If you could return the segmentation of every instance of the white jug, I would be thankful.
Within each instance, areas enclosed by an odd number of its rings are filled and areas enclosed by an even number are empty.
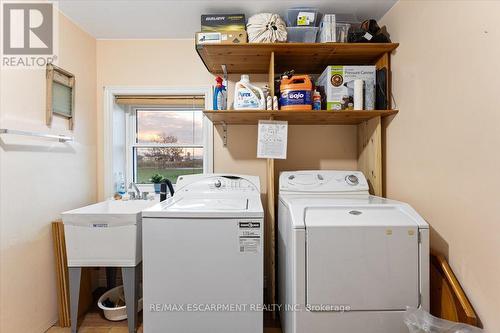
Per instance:
[[[248,75],[241,75],[241,80],[235,84],[234,107],[235,110],[245,110],[249,109],[264,110],[266,109],[266,101],[265,96],[262,89],[250,83]]]

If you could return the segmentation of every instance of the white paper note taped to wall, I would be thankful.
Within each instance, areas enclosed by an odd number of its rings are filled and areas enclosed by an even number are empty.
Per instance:
[[[268,121],[260,120],[258,127],[258,137],[257,158],[286,159],[287,149],[287,137],[288,123],[285,121]]]

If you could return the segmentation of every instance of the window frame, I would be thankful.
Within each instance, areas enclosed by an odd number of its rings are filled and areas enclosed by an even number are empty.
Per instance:
[[[136,143],[137,133],[137,111],[155,111],[162,112],[163,110],[168,111],[184,111],[188,112],[193,111],[198,111],[202,112],[203,108],[187,108],[167,106],[130,106],[125,120],[126,132],[126,151],[125,155],[126,165],[126,179],[130,179],[130,181],[134,181],[135,166],[137,165],[136,157],[133,152],[135,148],[199,148],[203,149],[203,173],[211,172],[208,150],[209,138],[209,132],[207,127],[211,125],[210,121],[202,114],[202,144],[188,144],[166,143],[162,144],[140,143]],[[153,184],[137,183],[137,185],[141,191],[154,191],[154,187]]]
[[[115,96],[130,95],[180,95],[191,96],[195,95],[204,97],[204,110],[211,110],[213,107],[213,92],[210,86],[186,86],[182,87],[162,86],[114,86],[104,86],[102,105],[103,110],[101,119],[103,131],[102,132],[102,166],[98,165],[98,174],[102,167],[97,196],[99,200],[105,200],[112,197],[115,192],[116,176],[118,172],[123,172],[124,176],[127,177],[127,167],[125,157],[121,160],[121,154],[125,155],[124,147],[122,147],[121,140],[116,141],[116,136],[123,138],[123,145],[126,145],[125,125],[116,129],[116,123],[123,116],[123,122],[126,122],[131,108],[126,106],[117,104],[115,100]],[[214,162],[214,124],[205,116],[203,117],[205,146],[204,155],[204,165],[208,168],[203,171],[209,173],[213,172]],[[128,187],[131,178],[125,178]],[[152,185],[148,189],[153,189]]]

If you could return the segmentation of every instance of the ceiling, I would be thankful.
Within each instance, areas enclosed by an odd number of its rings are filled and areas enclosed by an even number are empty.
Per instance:
[[[215,14],[245,13],[247,18],[254,14],[262,12],[275,12],[284,16],[287,8],[298,6],[316,7],[323,13],[335,13],[341,20],[350,21],[361,21],[367,18],[380,19],[398,0],[323,0],[319,1],[307,0],[298,1],[280,0],[271,1],[267,0],[232,0],[199,0],[195,1],[187,0],[178,1],[168,0],[59,0],[59,8],[64,14],[90,34],[99,39],[136,39],[191,38],[200,28],[200,14]]]

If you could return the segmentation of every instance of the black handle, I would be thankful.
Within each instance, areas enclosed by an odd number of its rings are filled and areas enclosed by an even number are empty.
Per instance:
[[[171,196],[175,195],[174,194],[174,189],[172,183],[169,179],[164,179],[165,182],[169,190]]]
[[[161,187],[160,192],[160,202],[166,200],[167,196],[167,186],[171,196],[175,195],[174,194],[174,189],[172,184],[170,180],[168,179],[164,179],[164,182],[159,186]]]

